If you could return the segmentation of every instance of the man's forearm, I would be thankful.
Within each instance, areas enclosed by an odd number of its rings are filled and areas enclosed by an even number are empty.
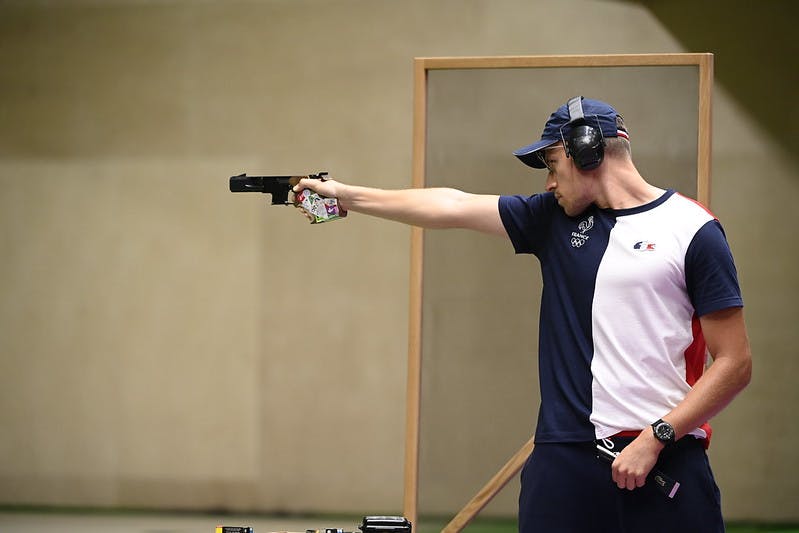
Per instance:
[[[444,228],[459,227],[460,211],[459,207],[468,195],[459,190],[443,188],[388,190],[350,185],[339,184],[337,191],[339,201],[345,209],[425,228]]]

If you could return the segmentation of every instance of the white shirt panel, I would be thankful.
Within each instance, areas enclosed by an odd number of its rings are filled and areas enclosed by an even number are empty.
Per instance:
[[[694,340],[691,326],[694,310],[686,292],[685,271],[685,254],[696,232],[713,216],[692,201],[675,194],[660,206],[643,212],[619,216],[598,270],[593,305],[593,331],[594,355],[591,365],[592,376],[592,408],[591,421],[595,426],[597,438],[603,438],[625,430],[636,430],[644,428],[670,411],[683,399],[691,387],[686,380],[685,351]],[[704,431],[698,428],[692,433],[705,437]]]

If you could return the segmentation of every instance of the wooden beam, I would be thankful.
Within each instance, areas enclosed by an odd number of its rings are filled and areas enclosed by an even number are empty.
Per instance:
[[[453,533],[460,532],[499,492],[521,469],[534,448],[534,437],[527,441],[508,461],[458,513],[443,529],[441,533]]]

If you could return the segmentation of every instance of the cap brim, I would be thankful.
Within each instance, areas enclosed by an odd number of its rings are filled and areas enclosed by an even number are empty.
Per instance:
[[[553,140],[542,140],[514,151],[513,154],[521,160],[525,164],[534,168],[542,169],[547,167],[543,161],[539,156],[538,152],[551,146],[552,146],[560,141],[559,139]]]

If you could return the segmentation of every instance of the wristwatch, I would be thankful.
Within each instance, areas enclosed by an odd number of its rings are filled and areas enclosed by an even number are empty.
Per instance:
[[[651,425],[653,429],[654,436],[662,443],[666,446],[674,444],[675,440],[675,430],[669,423],[661,419],[659,419]]]

